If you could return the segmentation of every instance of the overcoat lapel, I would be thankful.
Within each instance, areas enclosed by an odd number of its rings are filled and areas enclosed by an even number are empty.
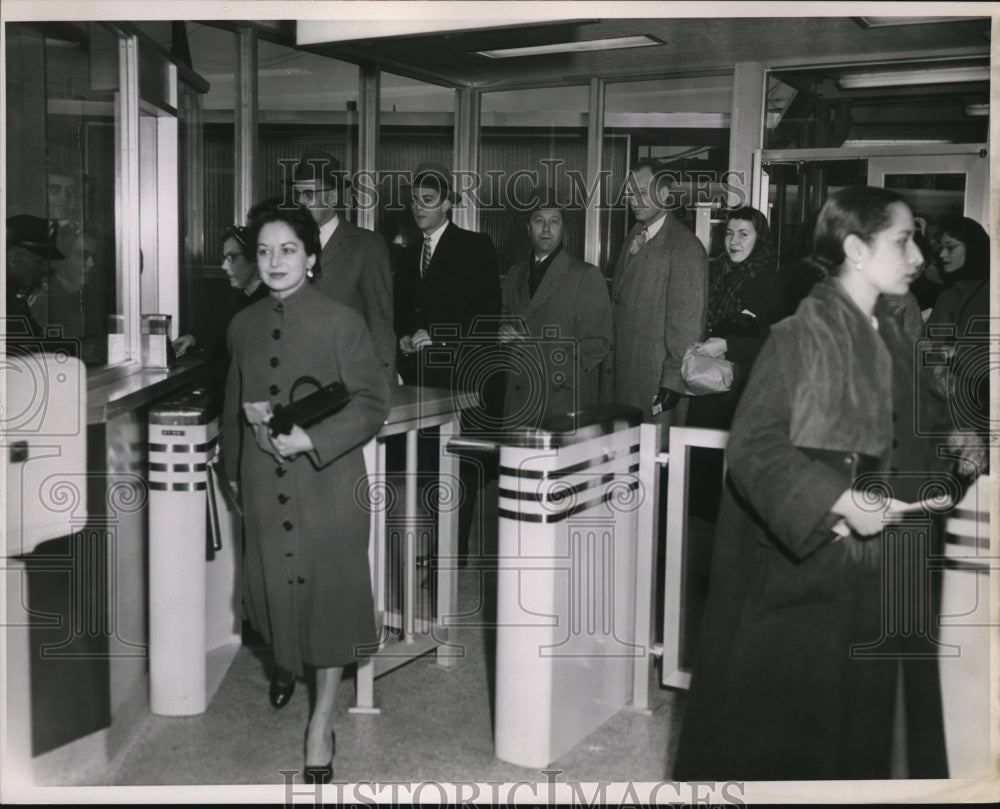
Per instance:
[[[562,286],[563,278],[568,269],[568,258],[564,249],[555,258],[545,274],[535,294],[530,300],[526,312],[526,319],[530,322],[538,310],[555,291]],[[527,287],[527,276],[525,276],[525,287]]]

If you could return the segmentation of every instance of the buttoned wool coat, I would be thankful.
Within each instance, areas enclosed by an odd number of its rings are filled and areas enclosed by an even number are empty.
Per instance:
[[[660,230],[632,257],[627,250],[642,226],[638,223],[625,239],[616,262],[612,290],[613,332],[612,345],[602,381],[602,399],[640,407],[646,421],[668,425],[683,423],[686,401],[655,418],[650,411],[652,402],[661,387],[683,394],[685,387],[681,378],[681,365],[686,348],[703,337],[706,324],[709,275],[707,254],[699,239],[669,212]],[[665,428],[663,442],[667,440]]]
[[[315,281],[315,287],[335,300],[348,306],[363,316],[369,330],[379,362],[390,386],[396,385],[396,337],[393,326],[393,282],[387,245],[380,235],[356,226],[341,215],[339,223],[320,254],[320,272]]]
[[[367,551],[370,519],[362,446],[379,431],[389,411],[389,390],[362,316],[307,284],[281,301],[271,296],[241,311],[229,328],[231,362],[227,379],[222,431],[225,471],[230,480],[239,480],[245,523],[245,607],[252,624],[273,647],[276,664],[299,675],[305,663],[318,667],[340,666],[356,661],[361,650],[376,640]],[[315,450],[281,462],[259,447],[243,415],[243,402],[287,403],[292,384],[306,374],[325,385],[340,380],[352,396],[343,410],[306,429]],[[299,398],[313,389],[305,386],[295,394]]]
[[[537,426],[544,418],[595,405],[599,402],[600,364],[608,352],[611,336],[611,309],[605,281],[599,269],[569,254],[564,248],[553,259],[534,295],[529,292],[529,263],[525,261],[512,266],[505,280],[502,301],[502,314],[506,317],[522,317],[531,339],[525,343],[513,342],[506,345],[512,355],[505,396],[504,418],[512,424]]]
[[[949,487],[932,443],[914,428],[914,410],[935,406],[923,387],[915,387],[914,348],[886,306],[876,308],[878,330],[832,278],[817,284],[794,316],[773,326],[736,411],[727,449],[730,474],[715,533],[709,591],[673,774],[677,780],[800,780],[890,777],[896,684],[902,674],[910,778],[947,778],[936,642],[939,579],[931,560],[940,552],[938,519],[922,515],[869,538],[837,537],[832,504],[855,483],[844,462],[856,454],[871,458],[871,470],[886,493],[909,504],[927,496],[932,480]]]

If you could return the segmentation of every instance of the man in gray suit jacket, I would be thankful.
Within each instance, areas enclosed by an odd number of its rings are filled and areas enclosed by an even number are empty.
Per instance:
[[[681,378],[681,364],[686,348],[703,337],[706,321],[708,286],[708,258],[702,243],[668,211],[670,190],[667,176],[655,161],[639,161],[629,174],[630,205],[637,222],[622,245],[615,268],[612,290],[614,333],[601,391],[605,400],[631,404],[642,409],[645,421],[663,424],[662,442],[666,445],[670,425],[682,425],[686,414],[685,386]]]
[[[571,210],[548,189],[540,189],[526,218],[531,250],[527,260],[512,266],[505,280],[502,299],[502,314],[512,319],[501,326],[499,336],[511,352],[504,407],[505,421],[512,426],[538,426],[545,419],[599,403],[600,364],[608,352],[612,330],[611,307],[604,278],[598,268],[569,254],[563,247],[565,224]]]
[[[397,384],[395,361],[396,355],[396,338],[393,329],[393,286],[388,249],[381,235],[360,228],[348,221],[342,214],[345,179],[338,160],[328,153],[318,150],[306,150],[293,173],[291,181],[295,200],[308,208],[319,226],[322,249],[320,257],[320,272],[315,281],[316,287],[331,298],[352,308],[365,318],[383,372],[391,388]]]

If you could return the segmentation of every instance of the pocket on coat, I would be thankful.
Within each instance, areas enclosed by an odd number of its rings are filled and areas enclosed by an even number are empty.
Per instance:
[[[846,578],[849,561],[847,550],[843,542],[830,542],[802,561],[793,560],[775,549],[759,546],[757,557],[757,577],[754,588],[754,601],[761,610],[784,609],[835,601],[848,595],[848,590]]]

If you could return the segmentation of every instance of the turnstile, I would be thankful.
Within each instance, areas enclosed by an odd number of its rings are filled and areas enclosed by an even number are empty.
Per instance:
[[[637,510],[646,493],[638,479],[641,411],[631,407],[611,406],[588,409],[545,425],[548,429],[514,431],[503,438],[500,451],[495,728],[495,754],[502,760],[528,767],[543,767],[557,759],[633,700],[633,668],[648,658],[648,635],[636,637],[635,604],[637,557]]]
[[[219,433],[218,406],[205,388],[194,388],[162,402],[149,411],[149,643],[150,709],[160,715],[192,715],[205,711],[213,682],[222,677],[210,675],[210,650],[238,644],[238,555],[229,513],[216,495],[209,461],[214,455]],[[210,507],[218,502],[219,511],[214,515]]]
[[[991,753],[991,694],[990,637],[998,622],[996,605],[990,606],[990,569],[997,566],[996,552],[990,549],[989,508],[991,494],[995,497],[995,481],[983,476],[973,485],[946,521],[946,542],[943,560],[942,602],[939,635],[939,662],[949,775],[953,778],[985,778],[995,772],[995,762]]]

